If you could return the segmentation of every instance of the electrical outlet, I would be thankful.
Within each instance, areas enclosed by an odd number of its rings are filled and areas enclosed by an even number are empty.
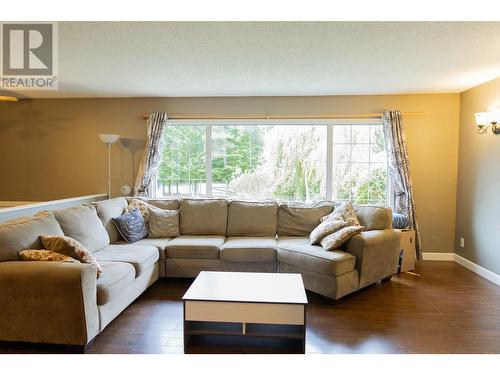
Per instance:
[[[463,237],[460,237],[460,247],[464,248],[465,244],[465,241]]]

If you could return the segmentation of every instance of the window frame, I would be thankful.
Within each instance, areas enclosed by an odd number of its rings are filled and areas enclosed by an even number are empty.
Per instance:
[[[205,126],[205,157],[206,179],[206,195],[202,198],[212,198],[212,127],[225,125],[244,126],[305,126],[309,125],[314,126],[326,126],[326,135],[327,149],[325,178],[326,200],[332,200],[333,176],[333,163],[334,145],[333,132],[334,126],[343,125],[382,125],[382,119],[378,118],[346,118],[344,119],[258,119],[188,119],[173,119],[167,121],[167,126]],[[389,165],[387,160],[386,197],[386,205],[393,207],[393,192],[392,185],[390,180]],[[155,175],[154,180],[149,189],[150,196],[157,198],[156,194],[157,176]]]

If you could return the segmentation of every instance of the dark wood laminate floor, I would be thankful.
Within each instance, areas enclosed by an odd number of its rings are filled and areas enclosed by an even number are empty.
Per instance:
[[[348,296],[336,304],[313,293],[308,293],[309,304],[307,308],[307,353],[500,353],[500,288],[466,269],[452,262],[435,262],[425,261],[420,263],[416,271],[421,277],[405,274],[394,276],[391,282],[378,284]],[[159,281],[131,305],[98,336],[87,353],[183,353],[182,310],[181,298],[191,281],[176,279]],[[7,348],[0,348],[1,352],[32,352],[36,349]]]

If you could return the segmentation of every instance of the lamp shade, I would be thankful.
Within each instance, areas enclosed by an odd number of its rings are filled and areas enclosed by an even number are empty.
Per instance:
[[[489,114],[486,112],[478,112],[480,113],[475,113],[476,125],[479,126],[484,126],[488,124],[489,122]]]
[[[490,108],[488,112],[489,118],[489,122],[493,124],[498,124],[496,123],[500,122],[500,109],[493,107],[491,108]]]
[[[112,144],[118,141],[118,140],[120,136],[116,134],[100,134],[98,135],[101,141],[106,144]]]

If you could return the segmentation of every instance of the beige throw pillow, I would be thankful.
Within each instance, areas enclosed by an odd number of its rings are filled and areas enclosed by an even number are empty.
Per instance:
[[[51,261],[55,262],[76,263],[80,263],[79,261],[73,258],[53,251],[42,249],[25,249],[27,250],[22,250],[18,252],[21,259],[25,261]]]
[[[328,220],[342,220],[346,222],[347,226],[359,226],[360,224],[359,220],[357,216],[354,208],[351,202],[344,202],[334,210],[331,214],[320,219],[321,222]]]
[[[310,244],[313,245],[319,244],[323,238],[345,227],[346,223],[342,220],[328,220],[321,223],[311,232],[309,237],[310,239]]]
[[[149,208],[149,218],[148,222],[149,230],[149,238],[168,238],[177,237],[180,235],[179,226],[179,210],[165,210],[154,208]]]
[[[97,278],[102,274],[102,269],[90,251],[81,244],[76,240],[72,238],[65,236],[49,236],[41,235],[40,238],[43,245],[45,249],[51,250],[56,252],[78,260],[83,263],[94,264],[97,268]]]
[[[321,246],[326,250],[333,250],[340,247],[352,237],[357,234],[363,231],[364,227],[362,226],[348,226],[338,230],[338,231],[327,236],[321,240]]]

